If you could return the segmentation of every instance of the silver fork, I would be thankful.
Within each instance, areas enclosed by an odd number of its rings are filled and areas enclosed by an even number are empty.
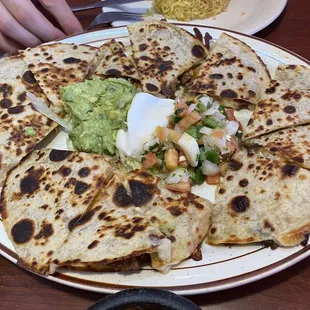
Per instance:
[[[88,31],[94,27],[100,25],[104,24],[108,24],[115,21],[139,21],[143,20],[143,15],[141,14],[129,12],[116,11],[118,12],[106,12],[98,14],[92,22],[84,31]]]

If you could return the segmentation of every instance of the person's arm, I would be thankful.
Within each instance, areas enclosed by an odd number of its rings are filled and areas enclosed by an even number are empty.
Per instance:
[[[42,43],[57,39],[66,35],[82,32],[83,28],[77,19],[71,11],[70,8],[65,0],[37,0],[57,21],[62,29],[57,28],[36,8],[35,1],[27,0],[0,0],[0,50],[11,53],[16,52],[19,48],[32,47]]]

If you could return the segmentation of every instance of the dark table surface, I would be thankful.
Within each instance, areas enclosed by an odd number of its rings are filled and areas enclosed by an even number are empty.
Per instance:
[[[245,286],[220,292],[188,297],[203,309],[296,309],[310,309],[310,277],[310,257],[296,265],[273,276]],[[48,281],[21,269],[0,256],[0,309],[54,309],[85,309],[106,295],[84,291],[68,287]],[[310,0],[288,0],[287,7],[280,17],[271,25],[256,35],[293,51],[310,60],[310,29],[309,25],[310,17]],[[83,26],[87,26],[100,10],[96,10],[77,14]],[[95,0],[68,0],[70,5],[91,2]]]

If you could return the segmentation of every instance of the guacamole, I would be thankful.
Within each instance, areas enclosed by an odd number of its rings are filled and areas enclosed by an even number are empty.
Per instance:
[[[118,129],[126,129],[125,123],[130,105],[136,93],[136,89],[131,83],[124,79],[120,78],[110,78],[103,80],[99,79],[87,80],[82,83],[78,83],[67,86],[62,89],[62,98],[65,104],[65,109],[71,118],[73,128],[69,135],[69,137],[75,149],[79,151],[102,154],[114,155],[116,148],[115,143]]]

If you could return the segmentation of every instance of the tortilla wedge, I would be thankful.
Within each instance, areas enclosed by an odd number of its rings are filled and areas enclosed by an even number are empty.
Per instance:
[[[24,60],[38,82],[41,88],[51,103],[51,108],[56,113],[61,115],[63,112],[63,103],[61,97],[61,87],[69,85],[73,83],[82,82],[90,69],[93,60],[98,50],[97,48],[85,45],[81,45],[58,43],[47,45],[43,45],[33,48],[29,48],[20,52]]]
[[[123,184],[123,180],[116,174],[115,174],[94,205],[76,224],[72,230],[66,242],[62,245],[57,254],[57,261],[55,261],[59,266],[64,265],[71,268],[83,268],[104,270],[110,268],[117,267],[123,269],[136,269],[140,267],[132,264],[135,259],[141,255],[153,253],[159,251],[162,245],[171,244],[170,240],[167,239],[149,219],[145,217],[142,211],[133,204],[133,200],[128,194]]]
[[[21,56],[12,56],[0,60],[0,110],[5,109],[12,108],[17,106],[26,105],[30,104],[31,102],[26,95],[26,91],[33,93],[37,97],[43,99],[48,105],[48,101],[44,94],[41,90],[33,75],[31,71],[29,71],[27,65],[23,60]]]
[[[256,137],[281,129],[287,128],[293,126],[301,125],[310,123],[310,69],[301,65],[280,65],[277,69],[275,79],[266,90],[264,95],[258,105],[244,131],[243,140],[247,140]]]
[[[10,171],[3,187],[1,198],[3,223],[8,236],[12,242],[19,257],[18,264],[26,268],[41,274],[53,273],[57,264],[52,263],[58,250],[70,233],[70,229],[74,227],[76,223],[91,206],[105,181],[110,178],[111,168],[102,156],[75,152],[46,149],[42,149],[33,152],[22,160],[15,168]]]
[[[245,141],[246,146],[268,152],[279,157],[282,161],[291,162],[300,166],[307,169],[310,169],[310,125],[304,125],[306,126],[301,126],[285,129],[262,136]]]
[[[170,191],[164,188],[164,183],[157,177],[151,174],[144,172],[133,171],[126,175],[128,186],[132,196],[134,204],[141,209],[145,216],[171,241],[170,259],[163,260],[161,255],[157,252],[151,254],[152,267],[162,272],[168,272],[172,266],[177,264],[191,256],[197,247],[199,247],[206,235],[210,224],[210,217],[212,205],[210,202],[191,193],[178,193]],[[169,251],[169,245],[167,244],[166,252]]]
[[[212,224],[208,236],[208,243],[213,244],[241,244],[273,240],[277,244],[283,246],[292,246],[299,245],[310,231],[310,202],[308,198],[308,194],[310,183],[310,172],[293,164],[283,163],[277,160],[263,157],[243,150],[235,154],[229,164],[229,169],[222,184],[218,188],[216,196],[216,203],[212,211]]]
[[[111,77],[129,77],[134,79],[139,80],[138,74],[132,59],[127,55],[124,47],[121,42],[117,42],[113,39],[100,47],[99,51],[94,64],[95,68],[93,73],[91,76],[95,76],[100,78]]]
[[[11,168],[16,165],[19,161],[36,147],[38,143],[42,141],[47,135],[57,127],[57,124],[53,122],[35,110],[31,104],[27,104],[29,105],[17,106],[7,109],[0,110],[0,179],[0,185],[1,187],[6,176],[6,172]]]
[[[192,35],[184,30],[168,23],[154,20],[150,20],[128,25],[129,36],[131,43],[134,58],[142,86],[144,91],[155,95],[161,94],[167,97],[171,97],[175,94],[176,85],[179,83],[177,79],[180,75],[204,59],[207,53],[206,47],[197,39]]]
[[[243,42],[223,32],[219,38],[211,49],[210,53],[207,59],[201,66],[190,90],[197,93],[210,95],[220,101],[222,105],[238,109],[242,107],[253,107],[257,104],[271,80],[269,72],[266,66],[254,50]]]

